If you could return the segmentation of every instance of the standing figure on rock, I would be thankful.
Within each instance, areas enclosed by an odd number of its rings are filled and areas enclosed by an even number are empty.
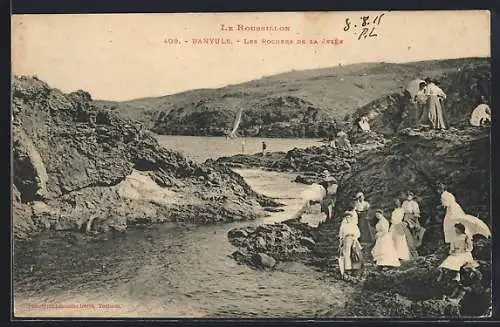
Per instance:
[[[370,127],[368,119],[368,117],[364,116],[363,116],[359,119],[358,124],[358,125],[362,132],[366,132],[370,131]]]
[[[343,277],[353,270],[359,270],[362,264],[361,247],[358,240],[360,236],[360,231],[351,212],[346,211],[340,227],[339,234],[340,247],[339,248],[339,267]]]
[[[371,252],[377,266],[388,267],[396,267],[400,266],[399,258],[398,257],[392,235],[389,231],[389,222],[384,216],[382,210],[378,209],[375,214],[378,221],[375,227],[376,233],[376,243]]]
[[[359,221],[358,214],[355,208],[356,208],[356,202],[358,202],[354,199],[352,199],[350,205],[351,209],[346,211],[346,213],[348,213],[352,216],[352,220],[358,225],[359,225]]]
[[[368,212],[370,208],[370,204],[366,201],[362,192],[358,192],[354,199],[354,210],[356,211],[358,218],[358,223],[360,230],[361,235],[359,240],[363,243],[367,243],[372,244],[374,240],[372,228],[371,224],[370,224]]]
[[[480,219],[474,216],[466,214],[456,200],[454,195],[447,191],[443,185],[440,186],[441,194],[441,203],[446,209],[446,213],[443,222],[443,228],[445,243],[452,243],[456,235],[454,226],[458,223],[463,224],[471,236],[479,234],[487,238],[491,236],[491,232],[488,226]]]
[[[417,249],[422,243],[422,239],[424,234],[426,230],[421,226],[419,221],[420,215],[420,211],[418,203],[414,199],[414,195],[412,192],[408,191],[406,195],[406,199],[402,202],[402,207],[404,214],[402,225],[405,233],[408,247],[410,251],[411,258],[415,258],[418,257]]]
[[[262,156],[265,156],[266,154],[267,145],[265,141],[262,141]]]
[[[401,202],[399,199],[395,199],[395,208],[392,212],[391,217],[391,225],[389,231],[391,233],[398,259],[403,260],[409,260],[411,257],[410,252],[407,241],[404,227],[402,223],[404,216],[404,211],[401,206]]]
[[[432,82],[430,78],[425,78],[426,85],[424,91],[425,95],[427,99],[426,107],[421,118],[421,122],[425,123],[429,121],[433,129],[446,129],[445,120],[444,118],[442,101],[446,100],[446,95],[441,88],[439,88],[436,84]]]
[[[422,117],[423,120],[423,114],[427,111],[425,108],[427,101],[428,98],[425,93],[426,82],[423,81],[419,83],[419,89],[416,93],[414,97],[413,101],[415,104],[414,108],[415,112],[413,114],[412,124],[418,125]]]
[[[321,202],[321,212],[326,213],[326,221],[330,220],[333,215],[333,209],[335,205],[335,198],[337,187],[337,182],[335,178],[331,176],[328,170],[324,170],[320,176],[321,180],[320,184],[325,188],[326,192],[325,196]]]
[[[342,131],[337,134],[337,138],[335,139],[335,143],[336,147],[351,149],[351,144],[348,138],[348,135],[344,132]]]
[[[463,224],[457,222],[454,226],[454,230],[455,236],[450,244],[449,256],[443,261],[439,267],[440,271],[440,274],[438,278],[438,282],[442,279],[443,273],[443,269],[451,270],[456,273],[454,280],[458,281],[460,280],[460,276],[459,272],[461,267],[470,262],[474,262],[472,255],[473,245],[472,236],[468,232]]]

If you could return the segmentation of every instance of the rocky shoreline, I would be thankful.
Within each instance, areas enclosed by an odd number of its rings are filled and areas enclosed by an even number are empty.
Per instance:
[[[478,68],[470,67],[443,77],[443,82],[450,91],[445,108],[453,115],[451,128],[441,131],[418,128],[409,128],[412,124],[407,103],[391,96],[361,108],[353,116],[367,115],[371,117],[372,132],[362,133],[353,128],[346,128],[353,150],[345,151],[324,146],[273,154],[266,157],[255,155],[218,159],[221,165],[243,167],[260,167],[264,169],[293,171],[300,174],[296,181],[310,184],[317,181],[318,173],[327,168],[338,181],[334,218],[308,230],[306,236],[297,221],[292,227],[287,223],[263,227],[258,234],[233,231],[228,236],[231,242],[251,255],[237,256],[238,261],[260,269],[264,265],[246,260],[262,253],[266,255],[266,262],[292,261],[298,260],[320,267],[332,280],[339,281],[340,276],[336,259],[339,247],[338,234],[342,215],[356,192],[363,191],[372,208],[382,209],[388,217],[392,210],[393,200],[409,189],[417,196],[422,215],[421,223],[426,229],[418,259],[405,263],[398,269],[386,271],[379,270],[371,263],[370,246],[363,249],[366,263],[362,273],[351,280],[356,290],[345,306],[343,316],[396,317],[421,318],[447,318],[470,316],[486,316],[491,308],[491,240],[475,237],[473,256],[480,264],[481,282],[484,292],[468,291],[461,302],[445,300],[443,296],[450,293],[451,285],[447,282],[437,282],[437,267],[448,254],[448,248],[442,240],[442,221],[444,214],[436,188],[439,183],[445,184],[466,212],[478,217],[491,226],[490,207],[490,129],[470,127],[466,122],[477,99],[468,94],[479,84],[489,80],[488,66]],[[302,249],[302,257],[280,250],[283,241],[290,248]],[[276,230],[289,229],[290,237],[275,242]],[[305,247],[300,241],[301,236],[312,240]]]
[[[347,209],[348,202],[357,190],[364,190],[372,205],[382,209],[389,214],[393,200],[401,190],[413,189],[419,197],[424,225],[427,229],[423,245],[419,250],[421,257],[414,261],[404,263],[401,268],[393,271],[380,271],[371,261],[370,246],[364,249],[366,263],[362,273],[351,280],[355,290],[345,307],[344,316],[398,317],[421,318],[425,317],[444,318],[464,316],[463,311],[471,310],[458,303],[443,299],[443,295],[451,293],[452,288],[449,283],[437,283],[438,266],[447,255],[447,248],[441,240],[443,210],[438,208],[439,198],[435,190],[436,181],[446,182],[461,201],[466,211],[474,213],[489,223],[489,183],[483,182],[489,180],[489,157],[485,155],[489,146],[489,130],[471,128],[462,130],[453,129],[441,132],[410,130],[403,131],[384,146],[364,152],[358,152],[350,170],[334,174],[339,182],[334,219],[320,224],[317,228],[292,220],[277,224],[262,226],[255,230],[231,230],[228,234],[229,241],[239,249],[231,255],[238,262],[259,269],[273,269],[279,262],[298,261],[318,267],[335,282],[341,281],[336,258],[339,246],[337,236],[342,212]],[[482,304],[480,315],[486,314],[491,296],[491,288],[488,284],[491,279],[491,242],[478,237],[474,243],[474,257],[482,264],[480,268],[487,293],[477,297],[474,301]],[[307,149],[300,152],[310,153],[323,150],[326,157],[332,151],[325,146],[318,149]],[[311,182],[315,181],[316,175],[311,174]],[[323,162],[318,164],[319,169],[324,169]],[[470,188],[475,189],[475,194],[470,194]],[[321,161],[322,155],[315,155]],[[243,161],[241,155],[237,160]]]
[[[95,106],[89,93],[82,91],[65,94],[34,77],[14,77],[12,88],[13,92],[13,225],[15,239],[23,239],[47,229],[84,231],[94,233],[102,233],[111,231],[124,232],[128,225],[172,221],[180,223],[206,224],[251,219],[265,215],[264,207],[276,207],[280,204],[253,191],[240,176],[225,167],[209,163],[199,164],[186,160],[179,153],[162,148],[152,135],[135,122],[122,119],[112,112]]]

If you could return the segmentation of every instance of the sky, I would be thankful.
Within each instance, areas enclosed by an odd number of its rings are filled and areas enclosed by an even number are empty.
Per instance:
[[[137,14],[14,15],[12,21],[12,70],[14,75],[34,75],[66,93],[80,89],[90,92],[93,98],[119,101],[137,98],[167,95],[192,89],[221,87],[287,71],[319,68],[363,62],[404,62],[434,59],[490,56],[490,16],[489,11],[379,12],[267,13]],[[228,26],[268,26],[287,27],[288,31],[221,31],[221,24]],[[193,44],[193,38],[216,38],[231,39],[232,45]],[[368,16],[368,35],[373,27],[372,36],[358,40],[363,22],[361,16]],[[343,40],[341,44],[308,44],[308,40]],[[263,45],[262,40],[292,40],[293,44]],[[244,39],[256,40],[258,44],[245,44]],[[170,44],[167,39],[177,39],[181,44]],[[306,44],[295,44],[296,40],[306,40]],[[345,32],[347,19],[349,19],[349,29]],[[382,14],[380,21],[373,20]]]

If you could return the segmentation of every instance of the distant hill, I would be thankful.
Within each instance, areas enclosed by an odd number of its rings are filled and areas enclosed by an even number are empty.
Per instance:
[[[463,67],[474,67],[488,62],[487,58],[464,58],[460,59],[437,60],[398,64],[390,63],[369,63],[310,70],[287,72],[235,85],[214,89],[200,89],[154,98],[145,98],[122,102],[98,101],[100,105],[114,110],[125,118],[138,120],[144,123],[146,127],[159,134],[186,135],[223,135],[225,130],[229,129],[238,110],[243,109],[243,116],[239,131],[240,135],[278,137],[324,137],[338,129],[338,125],[357,109],[385,96],[401,91],[406,82],[417,77],[422,78],[428,76],[435,78],[454,72]]]

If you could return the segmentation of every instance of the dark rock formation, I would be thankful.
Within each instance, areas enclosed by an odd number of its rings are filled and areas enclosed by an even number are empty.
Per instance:
[[[339,244],[337,234],[340,226],[342,213],[350,207],[353,196],[362,190],[373,209],[382,209],[388,218],[394,207],[394,199],[401,197],[401,193],[410,190],[415,194],[421,210],[421,224],[427,229],[419,252],[422,257],[403,264],[400,268],[386,271],[377,269],[371,262],[370,246],[365,246],[363,251],[366,261],[363,271],[352,279],[359,291],[347,302],[344,315],[349,316],[434,318],[439,317],[477,316],[486,315],[491,303],[491,241],[475,236],[473,256],[481,263],[479,269],[481,276],[469,288],[460,302],[443,299],[443,295],[449,295],[455,286],[447,275],[441,282],[437,282],[438,266],[448,254],[448,248],[443,244],[442,223],[444,213],[437,190],[438,183],[444,183],[466,212],[478,217],[491,226],[490,207],[490,128],[477,128],[468,126],[467,121],[480,96],[491,94],[488,87],[490,75],[489,65],[459,68],[438,78],[443,89],[448,95],[445,106],[452,127],[444,131],[423,130],[412,128],[409,104],[402,95],[394,94],[376,101],[358,110],[345,128],[353,145],[353,154],[338,153],[329,147],[314,147],[307,149],[289,151],[286,156],[277,161],[285,167],[291,167],[285,159],[293,158],[295,171],[307,170],[297,180],[309,184],[323,169],[328,169],[339,182],[334,217],[310,232],[313,242],[307,242],[302,238],[303,244],[308,244],[314,257],[311,261],[325,270],[339,272],[336,260]],[[355,119],[365,115],[371,117],[371,132],[361,132],[354,124]]]
[[[252,226],[233,229],[228,232],[228,238],[231,243],[240,249],[232,253],[231,257],[241,264],[246,264],[258,268],[272,268],[278,261],[292,261],[306,258],[315,243],[311,233],[313,229],[306,224],[299,223],[291,220],[283,223],[269,224],[256,227]]]
[[[224,166],[238,168],[263,168],[268,170],[301,172],[295,182],[310,184],[320,181],[318,174],[328,169],[334,177],[338,178],[351,171],[352,165],[356,162],[354,150],[340,147],[334,148],[326,145],[310,147],[305,149],[294,148],[286,153],[281,152],[271,153],[265,157],[260,154],[250,155],[238,155],[230,157],[221,157],[215,162]]]
[[[269,206],[278,205],[273,201],[253,192],[240,176],[226,168],[208,163],[202,165],[185,160],[179,153],[161,148],[155,138],[146,132],[135,122],[123,120],[112,112],[96,108],[88,92],[81,91],[65,94],[35,78],[25,77],[15,77],[12,88],[13,93],[14,231],[16,237],[24,237],[33,232],[48,229],[77,229],[104,232],[111,230],[124,231],[127,225],[136,221],[160,222],[174,219],[188,222],[203,223],[241,219],[252,219],[263,214],[260,203]]]

